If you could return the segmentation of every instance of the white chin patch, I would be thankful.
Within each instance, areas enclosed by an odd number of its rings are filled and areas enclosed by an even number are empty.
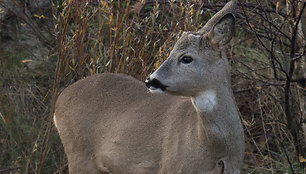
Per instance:
[[[56,128],[57,126],[56,117],[54,113],[53,120],[54,118],[54,124]]]
[[[164,91],[159,88],[156,88],[150,87],[149,90],[151,93],[164,93]]]
[[[206,112],[210,112],[214,110],[214,109],[217,105],[217,101],[216,92],[215,90],[207,90],[194,97],[192,101],[193,104],[198,110]]]

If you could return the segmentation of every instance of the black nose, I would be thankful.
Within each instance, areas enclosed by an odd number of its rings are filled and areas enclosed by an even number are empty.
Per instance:
[[[154,88],[159,88],[163,91],[166,91],[164,90],[168,87],[167,86],[162,84],[159,80],[155,79],[155,78],[151,80],[149,77],[145,82],[146,86],[149,88],[153,87]]]

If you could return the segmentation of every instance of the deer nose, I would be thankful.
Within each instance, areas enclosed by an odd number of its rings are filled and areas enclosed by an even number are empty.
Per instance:
[[[155,78],[151,80],[149,77],[145,82],[145,83],[147,87],[147,88],[152,89],[161,89],[162,91],[166,91],[164,90],[168,87],[167,86],[162,84],[159,80],[155,79]]]
[[[145,80],[145,84],[147,88],[150,88],[152,84],[152,80],[149,78],[148,78]]]

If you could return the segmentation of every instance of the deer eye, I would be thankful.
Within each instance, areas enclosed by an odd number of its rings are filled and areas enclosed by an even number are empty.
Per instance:
[[[192,62],[193,60],[193,58],[188,56],[185,56],[181,58],[180,62],[185,63],[183,64],[188,64]]]

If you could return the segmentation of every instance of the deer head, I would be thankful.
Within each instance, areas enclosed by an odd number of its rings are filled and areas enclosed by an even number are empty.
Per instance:
[[[169,56],[166,60],[146,81],[146,85],[152,93],[161,92],[166,92],[174,95],[195,96],[199,93],[210,89],[218,85],[229,82],[228,62],[227,62],[225,53],[222,48],[230,41],[234,33],[235,13],[236,1],[230,1],[225,7],[211,18],[202,29],[196,32],[184,32],[175,45]]]

